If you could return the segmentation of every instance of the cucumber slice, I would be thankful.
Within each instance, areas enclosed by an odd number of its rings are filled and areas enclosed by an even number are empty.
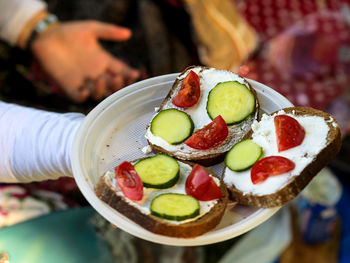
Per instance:
[[[198,200],[193,197],[189,195],[174,193],[164,193],[166,194],[161,194],[154,198],[151,203],[150,209],[152,215],[162,218],[170,220],[178,221],[182,221],[191,218],[193,218],[199,215],[200,205]]]
[[[218,83],[210,92],[208,96],[207,107],[207,112],[211,119],[213,119],[219,115],[221,115],[227,124],[231,125],[242,121],[252,113],[254,112],[255,108],[255,98],[253,93],[249,90],[247,86],[236,81],[229,81],[227,82]]]
[[[186,140],[192,134],[194,127],[193,121],[190,116],[186,113],[176,109],[168,109],[159,112],[153,119],[151,123],[151,131],[155,136],[159,136],[170,144],[179,144]]]
[[[258,145],[252,141],[248,139],[246,139],[234,145],[227,154],[225,158],[225,163],[228,168],[234,171],[241,171],[246,169],[250,167],[257,161],[258,161],[262,154],[262,148]]]
[[[139,161],[133,166],[143,182],[143,186],[149,188],[163,189],[171,187],[176,184],[179,178],[179,174],[180,168],[178,162],[173,158],[169,156],[162,154],[158,154],[158,155],[151,157],[146,158]]]

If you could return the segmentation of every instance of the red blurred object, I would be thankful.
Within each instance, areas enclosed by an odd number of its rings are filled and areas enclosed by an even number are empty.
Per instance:
[[[75,181],[74,178],[68,177],[61,177],[56,180],[50,180],[39,182],[33,185],[32,188],[42,189],[50,191],[58,192],[64,194],[69,194],[70,192],[79,191],[79,190]]]
[[[30,70],[25,74],[25,78],[29,80],[30,82],[35,83],[36,83],[38,87],[48,93],[54,93],[60,96],[64,97],[66,96],[62,89],[59,86],[43,69],[36,60],[32,60],[30,66]]]
[[[179,9],[183,8],[183,5],[181,0],[166,0],[167,3],[174,7]]]
[[[264,42],[276,36],[286,29],[290,28],[293,24],[302,20],[308,15],[323,12],[333,12],[341,16],[340,11],[346,4],[350,4],[350,0],[326,0],[322,1],[316,0],[302,0],[304,1],[296,0],[233,0],[245,18],[255,29],[261,37]]]
[[[345,92],[350,79],[350,28],[343,11],[348,7],[349,1],[339,1],[333,0],[321,1],[311,0],[307,1],[289,0],[270,1],[266,0],[251,0],[247,1],[235,1],[247,20],[257,31],[262,41],[261,48],[252,59],[248,61],[241,67],[240,74],[246,77],[254,79],[267,85],[284,95],[295,105],[309,106],[323,110],[328,105]]]

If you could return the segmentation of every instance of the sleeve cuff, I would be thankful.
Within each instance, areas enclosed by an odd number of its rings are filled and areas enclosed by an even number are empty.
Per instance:
[[[37,13],[42,10],[46,9],[47,5],[43,1],[35,0],[12,0],[10,1],[5,1],[5,3],[0,5],[2,9],[0,11],[0,15],[4,15],[0,20],[0,37],[11,45],[15,44],[18,38],[21,31],[29,20]]]

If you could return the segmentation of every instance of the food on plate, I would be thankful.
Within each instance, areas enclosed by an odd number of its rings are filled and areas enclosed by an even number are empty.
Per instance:
[[[239,171],[244,170],[250,167],[256,162],[258,161],[262,154],[262,148],[251,140],[250,139],[246,139],[234,145],[231,149],[227,154],[225,158],[225,165],[234,171]]]
[[[214,120],[207,125],[202,128],[195,131],[184,143],[190,147],[194,149],[203,150],[209,149],[221,144],[227,137],[229,132],[228,128],[223,118],[219,114]]]
[[[150,130],[153,135],[161,138],[170,144],[174,145],[179,144],[186,140],[192,133],[194,129],[193,121],[190,116],[186,113],[182,111],[175,109],[167,109],[160,112],[153,119],[150,125]],[[169,123],[174,124],[169,126]]]
[[[341,142],[339,126],[333,116],[321,111],[305,107],[286,108],[271,114],[263,114],[259,121],[259,104],[256,93],[246,80],[231,72],[217,69],[196,66],[188,68],[178,76],[172,88],[149,123],[146,129],[146,138],[155,155],[130,162],[126,161],[101,176],[95,187],[95,193],[100,199],[123,215],[149,231],[158,234],[171,237],[188,238],[196,237],[210,231],[218,225],[225,211],[229,198],[240,204],[258,207],[277,207],[285,204],[297,196],[319,171],[333,159],[340,149]],[[217,163],[223,159],[225,165],[222,177],[217,177],[211,170],[200,165],[211,165]]]
[[[144,228],[154,233],[174,237],[190,238],[203,234],[214,228],[221,220],[228,201],[228,193],[223,181],[210,170],[197,164],[177,160],[172,157],[162,154],[152,156],[131,162],[126,161],[115,167],[114,171],[109,171],[101,176],[95,188],[95,193],[100,199],[119,212]],[[142,187],[140,191],[139,184],[140,180]]]
[[[200,208],[199,201],[190,195],[185,194],[173,193],[164,193],[155,197],[152,201],[150,207],[151,214],[158,217],[170,220],[181,221],[188,219],[194,218],[200,214]]]
[[[193,66],[188,68],[178,76],[169,93],[160,106],[147,128],[146,135],[149,144],[154,152],[160,152],[182,160],[192,161],[207,166],[217,163],[223,159],[226,152],[235,144],[243,139],[249,131],[251,125],[258,117],[259,105],[255,90],[251,86],[245,79],[230,71],[198,66]]]
[[[221,189],[217,186],[217,182],[212,178],[214,177],[209,176],[207,171],[200,165],[196,164],[193,168],[186,181],[185,187],[186,193],[194,197],[200,201],[208,201],[217,199],[222,197],[222,193]]]
[[[182,108],[190,107],[194,105],[198,102],[200,95],[200,81],[199,77],[194,71],[190,71],[187,75],[182,82],[181,86],[176,96],[172,99],[172,103],[176,106]]]
[[[115,179],[124,195],[128,198],[135,201],[141,200],[143,195],[143,185],[140,177],[139,177],[132,164],[128,162],[123,162],[123,163],[116,167],[115,170]]]
[[[255,121],[252,126],[252,130],[250,138],[235,145],[228,153],[225,160],[226,166],[223,173],[223,179],[228,188],[230,198],[242,204],[260,207],[273,207],[283,205],[295,198],[320,170],[330,162],[340,150],[341,142],[340,129],[334,117],[327,113],[312,108],[302,107],[293,107],[283,109],[270,115],[264,114],[260,121]]]
[[[144,187],[151,188],[162,189],[169,188],[176,184],[178,181],[180,173],[180,167],[177,161],[173,158],[162,154],[159,154],[152,157],[145,158],[137,162],[134,166],[135,170],[139,176],[142,182]]]
[[[238,81],[226,81],[217,84],[209,93],[208,97],[207,106],[207,111],[210,118],[213,119],[220,114],[229,126],[240,122],[245,119],[255,111],[256,103],[255,97],[253,92],[249,89],[248,89],[246,84],[239,83]]]

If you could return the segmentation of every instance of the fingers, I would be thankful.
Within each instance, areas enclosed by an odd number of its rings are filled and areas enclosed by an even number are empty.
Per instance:
[[[117,91],[125,87],[126,86],[125,83],[124,78],[120,75],[116,75],[112,80],[110,88],[113,92]]]
[[[112,93],[108,91],[108,86],[109,86],[111,81],[109,76],[105,75],[107,74],[101,74],[103,75],[99,76],[95,82],[95,86],[92,92],[91,93],[91,97],[95,100],[97,101],[102,99],[108,96]]]
[[[140,72],[128,66],[128,65],[121,61],[112,57],[110,57],[110,61],[107,67],[107,71],[111,76],[119,78],[120,77],[123,79],[124,85],[129,85],[136,81],[140,76]],[[114,81],[118,81],[120,80],[116,80]]]
[[[94,88],[91,92],[91,97],[95,100],[100,100],[125,87],[128,85],[126,79],[121,75],[120,74],[112,76],[112,75],[105,73],[107,74],[103,74],[97,78],[98,79],[94,82],[95,84]]]
[[[59,85],[62,89],[68,98],[75,102],[80,103],[86,100],[90,95],[91,91],[94,87],[94,83],[86,81],[84,81],[83,77],[78,73],[73,71],[69,74],[64,76],[64,78],[57,78],[56,80]]]
[[[75,102],[83,102],[89,97],[97,101],[98,101],[125,87],[135,82],[140,76],[140,72],[130,67],[125,63],[120,60],[115,58],[101,48],[98,61],[102,62],[104,63],[95,63],[95,65],[86,69],[80,66],[79,70],[72,72],[68,76],[64,78],[65,82],[65,90],[67,95]]]
[[[64,88],[65,91],[68,97],[75,102],[80,103],[85,101],[90,95],[91,91],[88,89],[91,89],[84,86],[77,88]]]
[[[94,80],[89,80],[91,79],[86,80],[84,85],[80,88],[78,90],[79,93],[75,93],[73,97],[71,96],[72,99],[77,102],[82,102],[90,96],[94,100],[99,101],[107,97],[112,94],[112,93],[125,87],[125,82],[123,76],[119,75],[112,77],[110,74],[104,73]]]
[[[67,95],[74,101],[79,103],[85,101],[89,96],[94,100],[98,101],[106,97],[132,83],[140,76],[139,72],[128,67],[128,69],[125,69],[118,73],[114,73],[110,72],[102,74],[94,80],[86,79],[81,87],[77,88],[70,88],[66,89]]]
[[[132,33],[129,29],[123,27],[117,26],[111,24],[94,21],[89,23],[90,24],[97,37],[102,39],[109,40],[122,41],[126,40],[130,38]]]
[[[92,81],[88,81],[89,85],[84,85],[83,89],[79,90],[82,92],[78,98],[79,99],[86,98],[90,95],[92,99],[98,101],[104,98],[134,82],[136,77],[137,79],[140,74],[136,71],[131,69],[130,74],[124,75],[125,72],[121,72],[116,74],[108,73],[101,74],[98,78]]]

